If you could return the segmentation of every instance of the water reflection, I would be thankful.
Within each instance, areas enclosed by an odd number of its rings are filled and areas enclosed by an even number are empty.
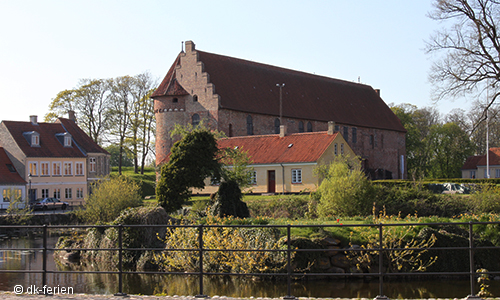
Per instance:
[[[253,280],[248,277],[232,277],[212,276],[204,279],[204,294],[209,296],[220,295],[235,297],[282,297],[287,295],[286,281],[262,280]],[[392,281],[385,282],[383,293],[391,299],[402,298],[462,298],[470,294],[468,280]],[[130,294],[138,294],[151,295],[157,294],[176,295],[196,295],[200,293],[198,285],[199,281],[198,276],[150,275],[126,274],[123,280],[123,292]],[[342,279],[334,280],[314,280],[293,282],[292,295],[299,297],[365,298],[375,298],[379,293],[378,281],[367,282],[362,280],[354,281],[346,281]],[[42,238],[26,238],[4,239],[0,241],[0,270],[42,270]],[[104,294],[113,294],[118,292],[118,276],[113,274],[75,274],[62,273],[47,275],[47,284],[51,286],[72,287],[75,293]],[[13,287],[18,284],[25,286],[36,285],[41,286],[42,274],[27,273],[0,273],[0,290],[13,291]],[[70,267],[54,262],[53,253],[49,252],[47,259],[47,266],[49,270],[59,271],[74,270],[95,270],[95,266],[74,265]],[[500,296],[500,281],[491,281],[489,290],[496,297]],[[53,248],[59,237],[51,235],[48,239],[48,247]],[[4,248],[22,248],[27,250],[8,251]],[[28,249],[39,248],[36,250]]]

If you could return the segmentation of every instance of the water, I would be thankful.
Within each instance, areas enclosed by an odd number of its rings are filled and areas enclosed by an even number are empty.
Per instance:
[[[247,277],[229,277],[214,276],[204,279],[204,294],[209,296],[220,295],[235,297],[282,297],[287,295],[286,281],[262,280],[253,280]],[[397,281],[393,280],[384,283],[384,294],[392,299],[401,298],[463,298],[470,294],[470,283],[466,280],[441,280]],[[199,295],[198,276],[148,275],[129,274],[124,276],[123,283],[123,292],[130,294],[138,294],[151,295],[156,294],[179,295]],[[346,281],[342,279],[333,280],[314,280],[293,282],[292,295],[298,297],[375,298],[379,293],[378,280],[367,282],[362,280],[352,281]],[[42,270],[42,254],[41,250],[2,251],[2,248],[42,248],[43,242],[40,237],[22,238],[0,238],[0,270]],[[105,294],[113,294],[118,292],[118,276],[113,274],[64,274],[47,274],[47,285],[51,287],[72,288],[74,293]],[[42,283],[42,274],[0,273],[0,290],[13,291],[15,285],[21,285],[26,289],[30,287],[40,287]],[[49,253],[47,261],[48,270],[54,270],[58,271],[69,270],[67,266],[54,262],[53,253]],[[489,290],[496,297],[500,297],[500,281],[491,281]],[[48,239],[48,247],[53,248],[59,237],[51,235]],[[92,266],[80,267],[83,270],[92,270]]]

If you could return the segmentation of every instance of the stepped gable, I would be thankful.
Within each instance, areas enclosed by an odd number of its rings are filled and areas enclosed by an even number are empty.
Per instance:
[[[373,88],[367,85],[340,80],[273,66],[196,50],[198,54],[199,61],[203,63],[204,69],[209,75],[210,81],[215,87],[215,93],[220,96],[220,108],[251,113],[279,115],[279,89],[276,84],[285,83],[283,90],[283,116],[294,118],[308,119],[327,122],[333,120],[338,123],[349,125],[392,130],[406,132],[401,122],[384,102]]]
[[[330,134],[326,132],[314,132],[310,133],[299,133],[288,135],[281,138],[279,134],[267,135],[245,136],[226,138],[218,140],[218,146],[220,149],[227,148],[233,148],[237,147],[248,154],[253,164],[301,163],[314,162],[318,161],[323,154],[336,137],[338,133]]]

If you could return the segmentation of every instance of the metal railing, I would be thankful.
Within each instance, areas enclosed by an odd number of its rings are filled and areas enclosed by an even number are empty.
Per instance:
[[[481,225],[500,224],[500,222],[456,222],[452,223],[429,223],[357,224],[307,225],[98,225],[60,225],[10,226],[0,225],[0,233],[5,229],[13,229],[34,231],[38,230],[42,231],[43,244],[42,248],[2,248],[1,251],[16,251],[29,250],[42,252],[42,270],[0,270],[0,273],[35,273],[42,274],[42,286],[47,285],[47,274],[69,273],[118,274],[118,283],[116,296],[126,296],[123,290],[123,274],[161,274],[184,275],[195,275],[199,277],[198,291],[197,298],[205,298],[203,280],[204,276],[219,275],[260,276],[282,276],[287,278],[287,294],[283,299],[297,299],[292,294],[292,281],[294,277],[315,276],[348,277],[378,277],[379,283],[379,293],[376,299],[388,299],[384,294],[384,277],[399,276],[416,276],[455,275],[468,276],[470,284],[470,293],[466,298],[473,299],[480,299],[476,294],[475,283],[477,275],[499,275],[500,271],[493,271],[477,272],[474,257],[475,252],[480,249],[493,249],[500,250],[500,246],[474,246],[474,225]],[[327,251],[345,252],[350,251],[361,251],[378,253],[378,273],[294,273],[292,267],[292,253],[305,252],[325,252]],[[469,272],[405,272],[393,273],[384,271],[384,253],[392,251],[408,251],[411,250],[419,251],[426,250],[439,250],[443,251],[456,250],[468,250]],[[378,228],[378,246],[373,248],[325,249],[298,249],[292,247],[292,228],[331,228],[333,227],[373,227]],[[384,247],[384,228],[399,226],[408,226],[433,227],[442,225],[464,226],[468,228],[468,237],[469,245],[465,247],[420,247],[390,248]],[[255,251],[268,252],[286,252],[286,273],[228,273],[206,272],[203,267],[204,254],[211,251],[226,252],[242,251],[247,252]],[[208,249],[204,247],[204,231],[209,228],[225,228],[223,227],[242,228],[276,228],[286,231],[286,249]],[[123,231],[124,227],[131,228],[145,227],[154,228],[176,228],[185,227],[196,228],[198,232],[198,248],[186,249],[146,248],[123,248]],[[123,267],[123,251],[165,251],[189,251],[198,252],[198,272],[125,271]],[[50,251],[118,251],[117,271],[59,271],[47,269],[47,256]],[[48,230],[55,229],[71,230],[77,228],[81,229],[94,228],[118,228],[118,248],[51,248],[47,246]]]

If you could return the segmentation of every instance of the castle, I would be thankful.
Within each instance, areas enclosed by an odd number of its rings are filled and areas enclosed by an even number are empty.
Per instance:
[[[280,126],[284,125],[288,134],[292,133],[326,131],[330,120],[335,122],[335,130],[340,133],[355,153],[363,159],[363,166],[372,179],[406,179],[405,130],[401,122],[380,97],[380,92],[367,85],[330,78],[254,62],[197,50],[193,41],[187,41],[184,50],[178,55],[165,77],[152,96],[154,100],[154,110],[157,122],[156,143],[156,160],[157,166],[165,161],[173,143],[169,133],[176,124],[185,125],[189,124],[197,125],[202,121],[208,127],[224,132],[229,137],[238,136],[276,134],[280,132]]]

